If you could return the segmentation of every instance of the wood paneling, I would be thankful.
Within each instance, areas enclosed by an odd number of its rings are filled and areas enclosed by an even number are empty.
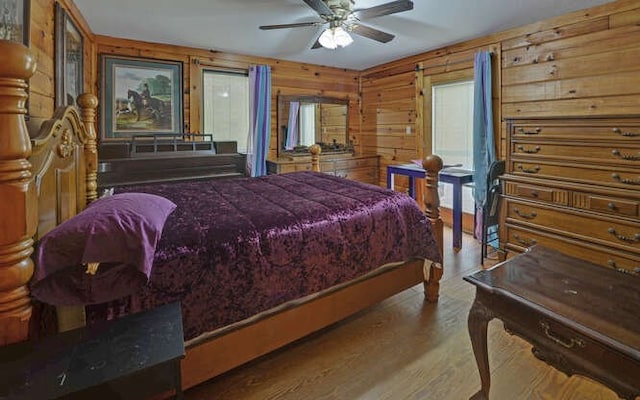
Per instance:
[[[39,127],[42,120],[50,118],[53,114],[55,105],[55,68],[54,6],[55,0],[31,0],[30,17],[30,48],[36,58],[37,70],[29,82],[29,115],[31,119],[28,124],[30,132],[35,132]],[[85,64],[84,77],[85,89],[91,91],[93,87],[94,73],[94,35],[83,17],[72,0],[58,0],[62,7],[66,9],[71,19],[80,31],[84,38],[84,60]]]
[[[319,95],[350,99],[350,137],[355,136],[359,128],[359,73],[355,71],[267,58],[238,55],[193,48],[128,40],[103,36],[96,36],[98,54],[120,55],[183,62],[185,131],[201,132],[201,80],[200,76],[202,69],[217,69],[246,71],[250,65],[267,64],[272,67],[272,136],[270,142],[270,158],[276,158],[277,136],[277,95]]]
[[[571,116],[639,114],[640,108],[640,3],[630,0],[620,0],[615,2],[478,38],[391,62],[361,72],[362,90],[362,138],[364,147],[381,155],[381,177],[385,176],[384,170],[388,164],[404,162],[430,153],[431,133],[430,111],[431,107],[430,94],[415,89],[414,71],[421,70],[424,87],[428,87],[451,74],[460,73],[473,67],[473,55],[480,50],[490,50],[494,53],[493,86],[495,132],[498,156],[503,159],[506,151],[506,133],[503,118],[521,116]],[[413,148],[403,133],[408,125],[420,130],[416,135]],[[405,110],[414,110],[410,118],[401,114]]]
[[[501,61],[495,70],[496,127],[500,155],[504,154],[504,129],[499,127],[503,116],[604,115],[636,112],[637,97],[640,93],[637,75],[640,65],[640,6],[635,0],[622,0],[478,38],[391,62],[361,72],[222,52],[96,36],[71,0],[60,0],[85,37],[85,85],[97,94],[99,87],[98,53],[125,55],[184,62],[184,104],[185,130],[200,131],[199,81],[194,62],[210,67],[245,69],[251,64],[265,63],[272,65],[274,101],[278,94],[313,94],[347,98],[351,99],[349,136],[358,151],[373,150],[383,156],[381,169],[386,168],[386,164],[407,161],[400,157],[419,158],[429,152],[430,126],[425,108],[431,104],[421,90],[423,80],[436,79],[439,75],[468,69],[472,66],[474,53],[482,49],[491,49]],[[30,114],[33,125],[52,114],[54,105],[54,35],[53,0],[33,0],[31,7],[31,46],[38,62],[38,68],[30,82]],[[275,152],[275,133],[270,148]]]
[[[277,144],[275,134],[277,94],[290,94],[321,95],[350,99],[350,110],[349,135],[358,146],[357,138],[360,127],[359,72],[350,70],[234,54],[155,43],[128,40],[95,35],[75,5],[72,0],[60,0],[61,5],[66,9],[75,24],[81,31],[85,39],[84,60],[85,64],[84,77],[85,89],[99,96],[100,80],[99,54],[108,54],[183,62],[184,106],[185,131],[200,131],[199,93],[200,87],[199,69],[193,67],[198,65],[207,67],[246,70],[251,64],[269,64],[272,68],[272,114],[273,134],[270,146],[274,157]],[[30,82],[29,114],[31,118],[29,122],[30,130],[36,130],[44,119],[50,118],[54,111],[55,89],[54,38],[54,0],[32,0],[30,25],[31,33],[31,49],[37,61],[37,70]]]

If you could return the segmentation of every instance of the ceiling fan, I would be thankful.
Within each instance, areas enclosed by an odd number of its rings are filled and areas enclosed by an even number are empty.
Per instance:
[[[302,0],[318,13],[322,21],[318,21],[273,25],[263,25],[258,28],[266,30],[328,25],[310,48],[315,49],[322,47],[333,49],[346,46],[353,41],[349,33],[353,33],[384,43],[391,41],[395,36],[389,33],[378,30],[362,24],[360,20],[393,14],[414,9],[413,1],[403,0],[394,1],[365,9],[354,9],[356,0]]]

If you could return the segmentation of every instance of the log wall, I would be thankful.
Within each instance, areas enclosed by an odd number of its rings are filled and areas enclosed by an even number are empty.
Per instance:
[[[355,132],[359,131],[359,72],[350,70],[265,58],[246,56],[186,47],[141,42],[97,35],[96,44],[98,56],[104,54],[137,57],[161,60],[178,61],[183,63],[184,132],[201,132],[201,116],[200,103],[202,87],[201,72],[203,68],[246,71],[251,64],[269,64],[272,69],[272,135],[270,143],[270,157],[276,158],[277,138],[277,95],[318,95],[349,99],[350,109],[350,131]],[[92,74],[95,78],[95,91],[99,94],[100,70],[99,66]]]
[[[494,95],[496,132],[499,158],[504,158],[506,126],[501,121],[508,117],[610,115],[640,114],[640,3],[636,0],[620,0],[615,2],[472,40],[399,60],[362,71],[361,76],[363,112],[362,117],[361,148],[381,154],[380,184],[383,185],[387,165],[400,163],[429,154],[431,141],[430,94],[421,90],[432,82],[461,75],[473,68],[473,54],[480,50],[491,50],[494,54]]]
[[[269,64],[272,68],[272,120],[271,157],[275,157],[277,144],[276,127],[277,95],[318,95],[350,99],[349,123],[350,137],[355,137],[360,128],[359,71],[313,65],[274,59],[239,55],[208,50],[113,38],[94,34],[72,0],[60,0],[60,4],[66,9],[75,24],[84,36],[84,79],[85,89],[100,97],[100,54],[118,55],[161,60],[178,61],[183,63],[184,112],[185,132],[200,132],[200,98],[201,84],[199,68],[219,68],[246,71],[250,64]],[[36,131],[43,120],[53,116],[55,102],[54,11],[54,0],[31,0],[31,15],[30,19],[31,49],[37,59],[37,71],[30,81],[29,120],[30,131]]]
[[[85,87],[99,95],[99,54],[104,53],[184,62],[184,118],[186,131],[198,131],[200,124],[198,67],[245,69],[251,64],[267,63],[273,67],[273,134],[271,142],[272,158],[276,147],[276,95],[283,94],[324,95],[350,98],[350,137],[359,152],[381,154],[380,182],[383,186],[387,164],[404,162],[430,154],[431,139],[430,93],[423,94],[423,88],[444,78],[467,73],[472,66],[474,53],[482,48],[495,53],[494,82],[495,117],[499,156],[504,157],[505,118],[520,116],[561,116],[638,114],[640,101],[640,5],[637,0],[622,0],[405,58],[360,72],[272,59],[231,54],[199,49],[141,42],[94,35],[71,0],[60,0],[85,37]],[[54,113],[54,0],[31,0],[31,48],[38,62],[37,72],[30,81],[29,124],[36,126]]]
[[[54,22],[55,18],[54,7],[55,0],[31,0],[30,7],[30,49],[36,59],[37,67],[35,74],[29,81],[28,124],[30,132],[36,132],[43,120],[51,118],[54,112],[55,102],[55,47]],[[95,38],[87,23],[75,5],[72,0],[60,0],[59,2],[84,37],[84,85],[85,89],[93,87],[93,77],[91,72],[94,68],[95,60]]]

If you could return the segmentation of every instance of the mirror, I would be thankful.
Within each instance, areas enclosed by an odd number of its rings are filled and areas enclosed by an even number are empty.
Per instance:
[[[348,119],[349,100],[320,96],[287,96],[278,96],[278,156],[285,155],[308,155],[308,147],[316,143],[320,145],[323,153],[351,152],[352,147],[348,139]]]

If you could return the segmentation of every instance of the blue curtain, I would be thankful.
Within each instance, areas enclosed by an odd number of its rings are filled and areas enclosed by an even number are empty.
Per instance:
[[[295,146],[299,145],[299,135],[298,118],[300,106],[300,102],[290,102],[290,109],[288,121],[286,141],[285,148],[287,150],[293,150]]]
[[[483,51],[475,54],[474,67],[474,101],[473,142],[474,156],[473,160],[474,166],[474,196],[476,207],[476,236],[480,239],[479,232],[482,221],[481,208],[485,202],[487,193],[486,183],[489,166],[496,159],[494,137],[492,103],[491,52]]]
[[[247,149],[247,173],[253,177],[266,175],[266,160],[269,150],[269,146],[271,126],[271,70],[269,65],[257,65],[249,67],[249,92],[250,122]]]

